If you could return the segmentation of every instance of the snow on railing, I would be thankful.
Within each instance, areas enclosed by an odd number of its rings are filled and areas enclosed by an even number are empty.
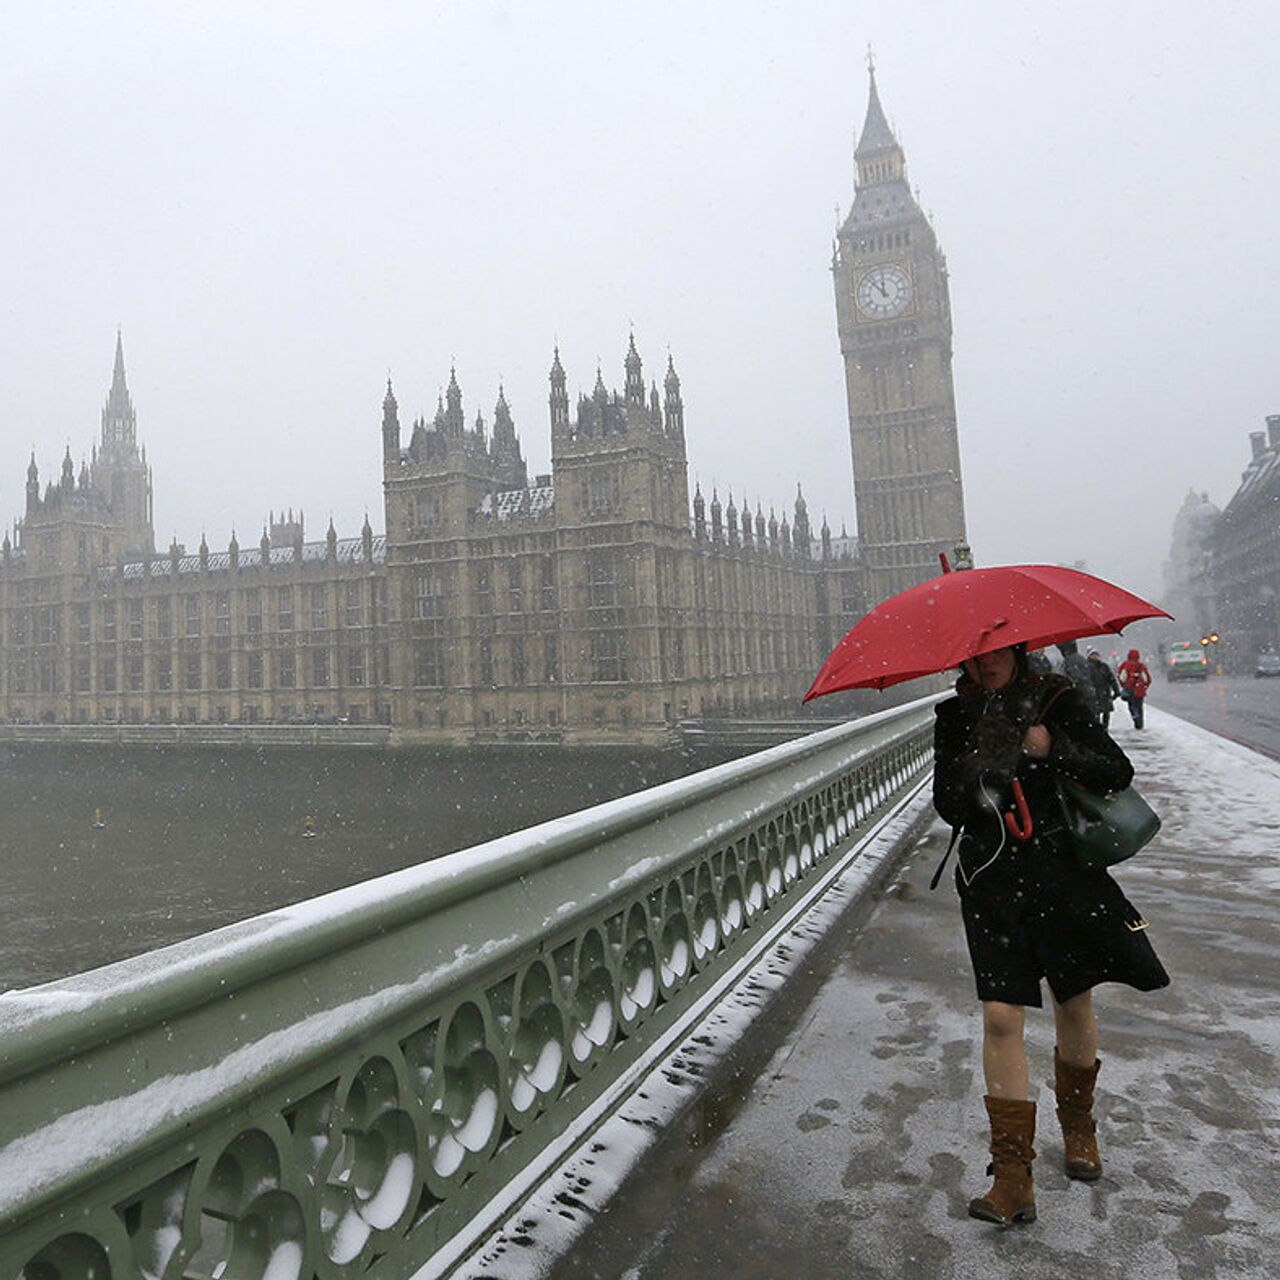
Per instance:
[[[73,978],[0,996],[0,1274],[44,1280],[138,1280],[162,1276],[209,1277],[408,1276],[429,1260],[453,1255],[531,1179],[565,1132],[746,952],[869,820],[929,765],[934,698],[929,698]]]

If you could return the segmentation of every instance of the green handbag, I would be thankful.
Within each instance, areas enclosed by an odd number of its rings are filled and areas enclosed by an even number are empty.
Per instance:
[[[1090,790],[1069,779],[1060,776],[1055,779],[1062,820],[1069,846],[1078,864],[1085,870],[1099,870],[1130,858],[1145,846],[1160,830],[1161,820],[1133,786],[1105,795]]]

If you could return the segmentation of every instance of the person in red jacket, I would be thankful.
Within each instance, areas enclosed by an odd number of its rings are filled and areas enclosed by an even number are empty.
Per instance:
[[[1144,700],[1151,683],[1151,675],[1149,669],[1141,660],[1139,651],[1135,648],[1129,651],[1128,658],[1120,664],[1118,671],[1121,695],[1127,702],[1135,728],[1141,730],[1144,726],[1144,717],[1143,712]]]

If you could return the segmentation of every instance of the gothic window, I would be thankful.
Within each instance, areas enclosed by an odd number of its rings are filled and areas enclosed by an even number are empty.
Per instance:
[[[318,584],[311,586],[310,600],[311,630],[325,630],[328,626],[328,612],[327,589],[325,585]]]
[[[88,693],[91,687],[90,662],[87,656],[77,657],[76,666],[76,692]]]
[[[261,689],[263,685],[263,655],[259,652],[255,651],[247,654],[247,662],[246,679],[247,687],[251,689]]]
[[[279,687],[283,689],[293,689],[296,684],[296,655],[294,650],[288,649],[279,653],[277,659],[277,675]]]
[[[625,638],[621,631],[598,631],[591,633],[591,647],[592,679],[596,682],[621,682],[627,680],[627,672]]]
[[[477,568],[476,587],[476,595],[477,611],[482,615],[493,614],[493,597],[492,576],[488,566]]]
[[[185,635],[189,637],[198,637],[200,633],[200,597],[196,594],[190,594],[185,597]]]
[[[172,618],[171,599],[167,597],[156,600],[156,629],[158,638],[169,639],[172,634]]]
[[[100,664],[99,679],[100,690],[106,692],[116,692],[117,676],[116,661],[113,657],[102,659]]]
[[[88,605],[81,604],[75,606],[75,618],[76,638],[79,643],[89,643],[91,635],[90,609]]]
[[[438,496],[433,492],[420,492],[417,496],[415,513],[417,526],[427,527],[436,523],[440,515]]]
[[[56,629],[53,609],[49,607],[42,607],[37,612],[37,631],[36,640],[38,644],[46,645],[56,642]]]
[[[184,690],[199,690],[202,684],[201,659],[199,652],[186,654],[184,658]]]
[[[507,570],[508,603],[510,612],[515,613],[523,612],[524,607],[523,598],[522,563],[517,559],[513,559],[508,562]]]
[[[361,626],[363,619],[362,615],[361,586],[360,582],[350,582],[345,585],[345,620],[347,628],[357,628]]]
[[[128,687],[130,691],[141,691],[144,686],[144,674],[143,659],[140,655],[129,657],[128,662]]]
[[[479,683],[492,686],[495,682],[492,643],[488,638],[482,638],[479,643]]]
[[[557,683],[560,678],[559,655],[559,637],[555,635],[546,635],[544,639],[544,678],[546,683]]]
[[[215,634],[221,636],[230,635],[230,594],[226,591],[215,592],[214,600],[215,610]]]
[[[445,613],[445,596],[442,570],[435,568],[420,569],[415,573],[414,588],[413,616],[418,619],[429,619],[442,617]]]
[[[621,576],[617,553],[608,549],[598,549],[587,553],[588,607],[593,608],[615,608],[620,602]]]
[[[87,567],[87,539],[85,535],[81,534],[77,540],[77,567],[83,569]]]
[[[374,621],[378,624],[384,624],[388,621],[387,599],[387,582],[380,578],[374,581],[373,586],[374,610]]]
[[[347,651],[347,683],[354,687],[361,687],[365,685],[365,655],[362,647],[356,646]]]
[[[116,621],[116,610],[114,602],[103,602],[100,607],[101,632],[103,641],[113,641],[117,638]]]
[[[327,648],[320,647],[312,649],[312,684],[317,687],[328,687],[330,676],[329,653]]]
[[[680,679],[685,676],[685,660],[684,637],[683,631],[678,629],[671,632],[670,647],[670,661],[672,678]]]
[[[278,630],[282,632],[291,632],[294,628],[294,613],[292,588],[288,586],[277,587],[276,601]]]
[[[225,652],[216,654],[215,663],[215,687],[220,690],[225,690],[231,687],[231,655]]]
[[[591,472],[587,481],[584,505],[589,515],[603,515],[617,512],[620,508],[620,474],[615,468],[597,468]]]
[[[540,608],[545,611],[553,611],[556,607],[555,566],[554,556],[546,555],[541,558],[540,573]]]
[[[519,686],[523,686],[526,682],[527,676],[526,657],[523,637],[513,637],[511,641],[511,684]]]
[[[443,643],[438,637],[416,639],[414,646],[415,671],[414,684],[420,687],[444,687],[444,664]]]
[[[166,654],[155,658],[155,683],[158,690],[167,691],[172,690],[172,657]]]
[[[262,631],[262,610],[261,593],[258,588],[250,588],[245,593],[246,627],[247,633],[255,635]]]

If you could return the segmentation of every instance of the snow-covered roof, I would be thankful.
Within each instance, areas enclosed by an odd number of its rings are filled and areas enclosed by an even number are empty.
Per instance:
[[[336,540],[336,563],[355,564],[363,561],[363,538],[346,538]],[[325,562],[328,554],[327,540],[303,543],[301,560],[305,563]],[[260,567],[262,560],[261,547],[251,546],[239,550],[238,569]],[[209,573],[231,571],[230,551],[211,552],[206,557]],[[269,552],[270,566],[293,564],[295,559],[293,546],[272,546]],[[202,567],[199,554],[184,554],[178,561],[178,573],[182,575],[199,573]],[[122,566],[125,581],[141,579],[146,575],[143,561],[133,561]],[[374,563],[385,563],[386,541],[384,534],[372,537],[372,557]],[[156,554],[151,563],[153,577],[165,576],[171,571],[168,555]],[[103,583],[115,581],[117,566],[101,566],[98,570],[98,582]]]
[[[555,488],[552,484],[499,492],[496,496],[496,513],[498,521],[506,521],[517,518],[539,517],[554,512]],[[492,518],[495,511],[495,495],[487,494],[478,508],[478,514],[486,518]]]

